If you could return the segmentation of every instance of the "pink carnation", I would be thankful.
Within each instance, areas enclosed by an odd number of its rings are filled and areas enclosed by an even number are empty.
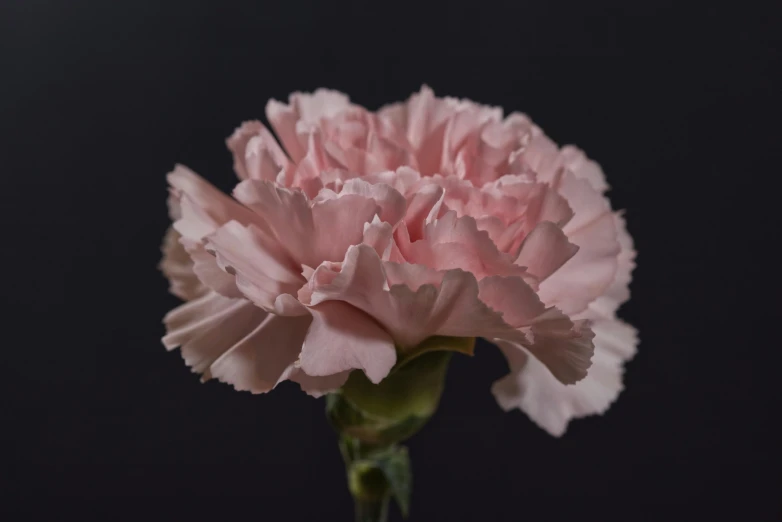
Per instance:
[[[166,348],[180,347],[186,363],[196,372],[254,393],[263,393],[290,379],[314,396],[340,388],[351,370],[360,369],[376,384],[387,375],[401,354],[432,336],[483,337],[499,346],[509,361],[510,373],[492,387],[502,409],[520,408],[549,433],[561,435],[571,418],[604,412],[621,391],[622,364],[635,354],[636,330],[616,318],[616,309],[627,299],[635,252],[623,221],[603,194],[608,188],[600,167],[575,147],[559,147],[525,116],[452,98],[438,98],[426,87],[406,101],[369,112],[333,90],[291,95],[288,104],[270,100],[265,111],[279,142],[261,122],[245,122],[227,141],[240,182],[230,198],[182,165],[168,175],[173,226],[165,239],[162,269],[171,282],[171,291],[187,302],[166,315]]]

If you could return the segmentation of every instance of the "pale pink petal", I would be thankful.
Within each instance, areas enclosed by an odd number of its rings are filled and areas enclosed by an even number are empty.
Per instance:
[[[341,112],[351,107],[350,101],[348,96],[341,92],[329,89],[320,88],[312,93],[294,93],[289,98],[290,105],[295,108],[297,114],[302,121],[309,123],[315,123],[324,118],[331,118],[337,115]]]
[[[573,322],[566,316],[554,308],[546,308],[534,291],[521,278],[492,276],[479,281],[481,301],[499,313],[507,324],[524,332],[525,338],[520,341],[501,335],[494,336],[501,340],[512,340],[524,345],[537,358],[544,363],[555,377],[563,383],[573,383],[586,376],[593,350],[591,339],[593,334],[585,322]]]
[[[245,299],[228,299],[211,291],[203,296],[171,311],[165,318],[167,334],[163,339],[164,344],[169,350],[179,346],[187,365],[195,372],[203,374],[202,381],[214,378],[232,385],[238,390],[262,393],[270,390],[279,382],[287,377],[286,370],[292,365],[299,355],[304,337],[311,321],[310,314],[297,317],[283,317],[265,312]]]
[[[262,123],[258,121],[247,121],[238,126],[226,141],[226,145],[233,155],[234,165],[234,171],[240,179],[247,179],[249,176],[247,170],[245,157],[248,143],[252,138],[258,135],[264,127]]]
[[[401,130],[388,125],[371,113],[357,106],[352,106],[334,117],[321,120],[320,127],[326,137],[324,145],[330,156],[346,169],[362,174],[367,174],[395,169],[401,165],[415,165],[414,154]]]
[[[239,126],[226,141],[227,146],[234,156],[234,169],[240,179],[245,179],[249,178],[274,180],[280,171],[286,167],[288,163],[287,157],[271,134],[262,123],[255,121],[248,121]]]
[[[245,180],[236,186],[233,193],[235,198],[257,213],[269,229],[285,248],[298,262],[314,266],[297,258],[297,256],[305,257],[305,253],[309,250],[309,244],[315,228],[309,201],[303,192],[282,187],[270,182],[255,180]]]
[[[235,277],[220,268],[214,255],[209,253],[201,242],[191,242],[187,244],[186,249],[192,260],[193,264],[192,270],[198,278],[204,285],[222,296],[232,298],[240,298],[244,296],[238,289],[236,285]]]
[[[497,312],[488,307],[478,297],[478,283],[473,274],[458,269],[440,272],[442,278],[438,285],[428,283],[419,287],[414,291],[406,285],[395,285],[390,287],[393,307],[388,315],[382,321],[396,332],[402,346],[414,346],[432,335],[459,337],[500,337],[518,339],[523,338],[523,334],[510,327]],[[405,264],[402,268],[412,266]]]
[[[480,230],[485,230],[500,251],[508,254],[514,257],[518,256],[520,246],[522,241],[525,224],[524,220],[520,219],[507,224],[503,223],[500,219],[492,216],[477,219],[477,225]]]
[[[531,139],[521,151],[513,157],[514,169],[525,171],[528,169],[535,173],[537,181],[551,184],[561,167],[561,160],[558,146],[537,128],[533,128]]]
[[[604,293],[589,305],[585,318],[613,318],[617,310],[630,296],[629,285],[632,279],[632,273],[635,267],[635,260],[636,254],[632,238],[627,231],[625,221],[621,214],[615,212],[614,220],[618,233],[618,239],[621,250],[617,259],[617,268],[614,280]]]
[[[172,226],[182,237],[192,241],[199,241],[204,237],[212,232],[222,224],[213,218],[200,206],[195,203],[185,194],[177,195],[178,205],[181,215],[180,219],[174,222]]]
[[[179,205],[179,194],[173,188],[169,188],[169,195],[167,199],[167,204],[169,217],[173,223],[174,222],[182,218],[180,203]]]
[[[407,204],[406,200],[403,195],[389,185],[383,184],[371,184],[364,180],[359,178],[355,178],[345,182],[339,194],[342,196],[349,194],[354,194],[375,201],[381,210],[379,214],[380,220],[395,226],[405,215]]]
[[[337,261],[342,260],[348,247],[360,243],[364,235],[364,225],[373,221],[374,216],[380,214],[381,208],[374,200],[352,194],[348,194],[337,199],[315,204],[312,209],[315,226],[312,249],[313,253],[304,264],[311,266],[317,266],[324,261]]]
[[[608,202],[585,180],[579,180],[568,172],[562,177],[560,191],[567,199],[575,214],[573,219],[562,228],[571,242],[579,247],[578,253],[540,285],[540,297],[548,304],[555,305],[568,315],[575,315],[586,309],[588,305],[602,295],[614,280],[617,270],[620,247],[617,237],[617,228]]]
[[[258,219],[252,212],[217,189],[195,173],[183,166],[179,165],[167,176],[173,194],[179,201],[181,217],[175,222],[174,226],[185,238],[198,241],[215,230],[227,221],[234,220],[244,224],[256,223]]]
[[[386,127],[394,129],[401,129],[406,135],[408,115],[407,104],[406,102],[397,102],[382,106],[377,112],[378,117]]]
[[[537,324],[533,325],[527,333],[529,340],[527,347],[532,354],[544,364],[559,381],[565,384],[573,384],[585,378],[591,365],[591,361],[594,351],[593,339],[594,335],[587,321],[573,321],[556,309],[552,309],[538,319]]]
[[[578,247],[568,241],[567,237],[560,227],[548,221],[543,221],[536,226],[523,241],[516,261],[518,265],[526,267],[528,271],[542,281],[552,274],[577,253]]]
[[[158,266],[169,282],[169,291],[174,295],[186,301],[194,299],[204,294],[207,290],[194,273],[192,260],[180,242],[181,235],[171,226],[165,235],[162,247],[163,258]]]
[[[502,196],[511,198],[517,202],[517,206],[511,209],[511,213],[508,217],[512,216],[518,218],[520,213],[524,220],[524,232],[529,233],[540,221],[549,221],[560,226],[567,224],[573,218],[573,211],[564,197],[557,193],[556,189],[544,183],[533,182],[522,176],[511,175],[500,178],[491,184],[485,185],[482,189],[498,197]]]
[[[379,217],[375,216],[372,222],[364,224],[364,230],[363,243],[374,248],[380,257],[385,260],[389,260],[391,256],[393,237],[393,230],[391,225],[387,222],[381,222]]]
[[[188,366],[196,373],[204,373],[212,363],[257,326],[267,314],[244,299],[229,299],[212,292],[208,292],[201,297],[177,307],[167,314],[164,320],[166,327],[166,334],[163,338],[163,343],[169,351],[181,345],[183,358]]]
[[[484,163],[482,156],[482,145],[486,145],[487,162],[500,163],[507,159],[507,150],[504,156],[500,153],[492,155],[492,146],[488,143],[483,143],[482,136],[487,128],[499,123],[502,117],[502,110],[498,108],[485,107],[469,102],[462,102],[456,101],[452,104],[456,111],[447,123],[443,138],[444,144],[441,173],[458,173],[459,177],[471,179],[480,177],[476,171],[476,162]],[[462,167],[457,169],[456,162],[462,161]],[[482,171],[482,165],[477,170]]]
[[[560,152],[561,159],[565,168],[570,171],[578,178],[587,180],[595,190],[601,193],[605,192],[610,188],[606,181],[604,174],[598,163],[588,158],[583,151],[572,145],[567,145],[562,148]]]
[[[419,265],[382,263],[375,250],[367,245],[350,247],[343,263],[320,266],[310,280],[307,290],[299,292],[299,298],[312,306],[332,300],[344,301],[370,315],[388,331],[399,345],[406,347],[414,346],[432,335],[471,337],[479,336],[496,337],[502,335],[520,339],[523,335],[505,323],[500,316],[478,299],[478,284],[473,275],[460,270],[440,272]],[[390,275],[387,282],[384,267]]]
[[[303,193],[282,188],[267,182],[248,180],[239,184],[234,192],[236,198],[258,213],[273,232],[275,237],[297,263],[315,267],[328,260],[333,261],[341,260],[348,246],[361,242],[364,232],[364,224],[372,221],[374,216],[379,213],[380,208],[374,200],[353,194],[348,194],[339,198],[315,202],[311,209],[309,202]]]
[[[422,86],[419,93],[412,95],[407,103],[405,122],[408,140],[416,150],[421,150],[432,135],[439,132],[440,127],[444,127],[448,117],[454,112],[444,100],[436,98],[433,91],[427,86]]]
[[[313,397],[317,398],[337,390],[344,385],[349,376],[350,372],[348,371],[326,376],[311,376],[307,374],[296,365],[292,365],[289,369],[287,380],[297,383],[304,392]]]
[[[309,127],[316,125],[323,118],[332,117],[350,106],[348,97],[343,94],[325,89],[319,89],[312,93],[294,93],[289,98],[289,106],[271,99],[266,106],[266,115],[291,158],[295,162],[300,161],[305,155],[305,147],[297,132],[297,125],[302,123]]]
[[[412,95],[406,103],[382,108],[378,113],[380,119],[391,122],[398,128],[405,129],[407,139],[413,149],[416,153],[417,165],[420,172],[429,175],[436,173],[440,170],[446,124],[455,111],[454,107],[444,100],[435,97],[433,92],[428,86],[423,86],[419,93]]]
[[[479,281],[479,297],[481,301],[494,310],[502,314],[503,319],[508,325],[519,329],[531,326],[542,316],[547,312],[547,308],[538,297],[533,289],[522,278],[514,277],[490,276]]]
[[[603,414],[616,399],[622,389],[623,363],[634,355],[638,337],[633,328],[619,321],[600,321],[593,325],[595,350],[588,376],[574,385],[565,385],[555,379],[540,361],[530,356],[521,348],[510,343],[497,343],[508,360],[511,371],[509,375],[495,382],[492,390],[500,406],[506,411],[517,408],[525,412],[534,422],[554,436],[560,436],[565,433],[569,420],[596,414]]]
[[[299,162],[305,155],[305,145],[301,143],[296,132],[296,124],[298,120],[298,116],[293,108],[276,100],[269,100],[265,108],[266,115],[273,129],[286,151],[288,155],[293,162]]]
[[[275,300],[274,303],[273,313],[282,316],[296,316],[305,315],[309,313],[305,306],[293,295],[289,294],[279,294]],[[242,282],[242,288],[248,286]],[[237,279],[241,282],[240,278]]]
[[[234,276],[238,288],[246,297],[265,310],[274,312],[276,299],[282,294],[295,294],[305,281],[300,272],[278,243],[255,227],[246,227],[232,220],[207,238],[207,248],[215,254],[218,265],[226,272]]]
[[[563,227],[568,236],[576,235],[580,230],[589,226],[593,223],[611,212],[611,207],[609,201],[594,189],[587,180],[576,178],[571,172],[565,172],[557,184],[558,192],[566,199],[574,214],[573,218]]]
[[[396,362],[396,353],[393,341],[387,332],[370,317],[359,310],[343,302],[335,301],[327,301],[311,308],[313,320],[304,342],[301,354],[301,368],[310,376],[326,376],[357,368],[363,370],[372,382],[379,383],[388,373]]]
[[[410,190],[418,183],[421,177],[418,171],[406,166],[402,166],[394,171],[392,170],[375,173],[371,173],[363,176],[363,179],[374,184],[382,183],[390,186],[403,195],[407,195]]]
[[[275,140],[268,130],[263,128],[260,135],[252,137],[246,145],[244,160],[248,178],[275,181],[279,175],[283,171],[289,166],[289,162],[284,152],[280,149]]]
[[[433,220],[439,213],[445,193],[441,186],[430,184],[422,187],[412,195],[407,205],[406,214],[404,218],[406,229],[409,234],[410,240],[415,241],[422,238],[424,234],[425,226]]]
[[[283,377],[286,370],[299,356],[306,333],[311,321],[311,316],[283,317],[270,313],[259,325],[211,364],[209,371],[210,376],[233,386],[240,391],[249,391],[253,393],[265,393],[274,388]]]
[[[477,279],[492,275],[521,275],[525,270],[514,264],[508,255],[500,251],[492,241],[487,232],[478,229],[475,219],[470,216],[457,217],[455,211],[449,211],[437,220],[426,225],[423,239],[406,245],[403,237],[397,237],[397,242],[401,252],[409,262],[428,266],[435,269],[444,270],[458,268],[473,273]]]

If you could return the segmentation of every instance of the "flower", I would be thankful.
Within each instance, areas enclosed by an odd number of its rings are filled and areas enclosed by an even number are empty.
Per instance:
[[[571,418],[604,412],[621,391],[622,364],[635,354],[636,330],[615,317],[617,308],[627,299],[635,252],[621,215],[613,211],[604,194],[608,187],[600,167],[573,146],[559,147],[525,116],[453,98],[438,98],[426,87],[406,101],[372,112],[351,103],[345,94],[322,89],[310,94],[294,93],[287,104],[271,100],[265,111],[279,142],[260,121],[243,123],[227,141],[239,181],[230,198],[182,165],[168,175],[173,226],[166,237],[161,268],[170,281],[172,293],[187,301],[166,316],[166,348],[180,347],[187,365],[207,379],[214,378],[253,393],[267,392],[286,379],[295,382],[315,397],[341,387],[352,369],[362,370],[374,384],[383,380],[401,357],[432,336],[483,337],[499,346],[509,362],[510,373],[495,383],[492,391],[503,409],[519,408],[550,433],[561,436]]]

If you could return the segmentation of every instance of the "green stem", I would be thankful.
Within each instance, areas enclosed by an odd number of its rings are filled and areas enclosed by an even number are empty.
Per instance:
[[[342,435],[340,445],[346,466],[349,490],[354,498],[355,506],[355,522],[383,522],[387,520],[392,488],[387,475],[389,457],[401,454],[399,448],[390,446],[384,447],[366,444],[349,436]]]
[[[388,495],[380,500],[367,500],[355,499],[355,522],[387,522],[388,516],[388,510],[390,502],[390,496]]]

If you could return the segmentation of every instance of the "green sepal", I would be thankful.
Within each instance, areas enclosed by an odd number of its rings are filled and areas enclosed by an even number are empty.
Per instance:
[[[400,350],[398,360],[391,373],[399,370],[411,361],[424,354],[436,351],[443,351],[456,352],[470,356],[474,356],[475,338],[469,337],[456,337],[434,336],[428,338],[418,345],[410,349]]]
[[[337,431],[376,446],[385,446],[407,439],[421,428],[436,411],[443,389],[448,363],[453,352],[472,354],[474,338],[432,337],[401,356],[398,362],[386,378],[378,384],[372,383],[362,371],[353,371],[341,389],[328,397],[327,412],[329,418]]]
[[[398,351],[398,360],[385,379],[378,384],[372,383],[362,371],[353,371],[341,389],[327,396],[327,417],[340,436],[340,447],[346,464],[349,488],[355,500],[357,521],[385,521],[389,499],[393,495],[406,518],[409,510],[412,485],[412,473],[407,449],[397,444],[407,439],[420,429],[436,411],[443,391],[448,364],[454,351],[472,356],[475,342],[473,338],[433,337],[410,349]]]

